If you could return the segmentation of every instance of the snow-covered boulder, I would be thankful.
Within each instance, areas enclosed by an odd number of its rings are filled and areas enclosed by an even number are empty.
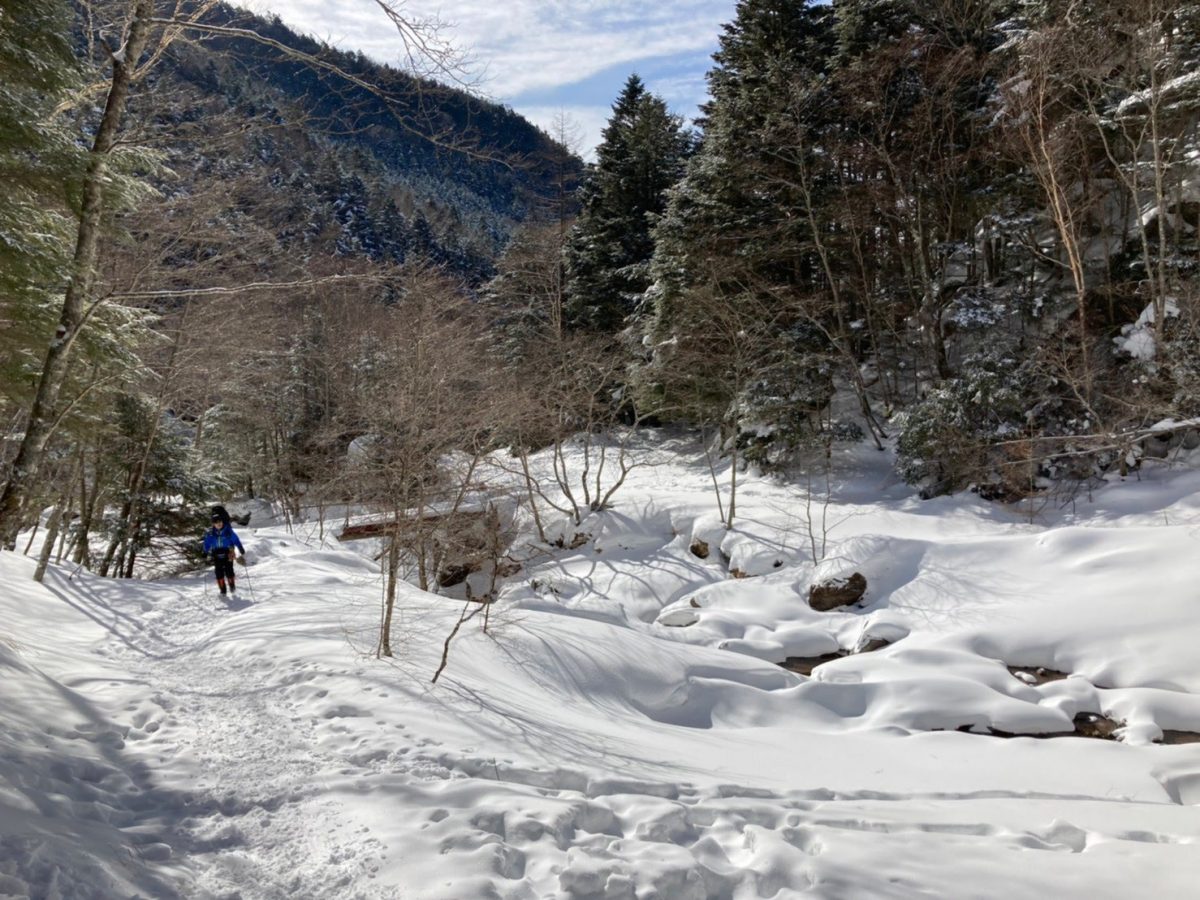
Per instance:
[[[855,572],[847,577],[835,578],[810,586],[808,599],[810,607],[817,611],[828,611],[858,602],[865,594],[867,587],[867,580],[861,573]]]

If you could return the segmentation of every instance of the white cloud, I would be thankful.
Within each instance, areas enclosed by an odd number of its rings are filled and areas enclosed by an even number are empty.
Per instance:
[[[442,36],[472,59],[477,89],[487,97],[507,104],[549,132],[557,115],[564,113],[582,130],[579,150],[585,158],[592,158],[620,84],[615,80],[611,96],[597,97],[597,83],[585,84],[600,73],[640,71],[649,88],[664,98],[671,109],[690,119],[706,96],[704,75],[722,23],[733,19],[734,0],[441,0],[391,0],[408,17],[447,23]],[[343,49],[358,50],[377,60],[402,66],[400,40],[377,0],[237,0],[257,13],[276,13],[289,26]]]
[[[439,0],[407,0],[400,8],[414,18],[438,18],[454,27],[446,35],[486,67],[485,92],[499,99],[512,99],[524,93],[577,83],[610,67],[700,50],[711,47],[722,23],[732,17],[734,0],[460,0],[450,3]],[[258,12],[271,11],[296,28],[344,49],[357,49],[378,60],[399,64],[399,46],[394,30],[375,0],[242,0],[244,5]]]

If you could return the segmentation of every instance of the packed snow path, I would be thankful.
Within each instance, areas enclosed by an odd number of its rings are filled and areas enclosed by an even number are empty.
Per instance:
[[[396,661],[371,658],[379,590],[375,566],[355,554],[279,528],[245,533],[253,564],[240,601],[223,604],[198,578],[134,584],[52,572],[44,589],[28,582],[31,560],[0,553],[7,629],[18,646],[0,650],[5,679],[0,761],[0,897],[379,898],[570,900],[827,897],[1191,897],[1200,832],[1200,747],[1150,745],[1163,728],[1200,728],[1194,645],[1200,602],[1184,559],[1196,559],[1197,478],[1116,489],[1091,520],[1029,528],[971,500],[858,504],[846,498],[835,552],[817,567],[786,526],[795,513],[784,487],[750,482],[741,529],[713,530],[701,473],[679,467],[630,486],[623,506],[592,521],[586,545],[538,559],[508,585],[488,633],[463,631],[441,683],[428,685],[458,605],[410,590],[403,597]],[[860,609],[818,615],[796,598],[806,583],[848,560],[868,575],[874,596]],[[1126,721],[1127,742],[1066,738],[1005,740],[953,729],[1058,731],[1078,711],[1095,710]],[[865,636],[889,636],[893,646],[825,664],[808,680],[764,660],[850,649]],[[1047,685],[1025,685],[1004,666],[1060,666],[1073,676]],[[704,561],[689,550],[698,537],[725,551]],[[1153,570],[1156,591],[1138,589]]]
[[[110,638],[96,651],[117,669],[128,673],[125,684],[111,683],[108,687],[141,687],[114,715],[108,742],[173,790],[156,792],[163,807],[139,824],[140,857],[178,861],[193,873],[196,882],[182,893],[217,897],[376,896],[380,893],[349,888],[356,884],[368,885],[379,860],[379,843],[340,809],[337,799],[326,791],[328,775],[342,764],[335,754],[323,752],[314,719],[296,711],[295,693],[328,673],[313,663],[269,657],[266,648],[225,648],[239,631],[287,627],[284,623],[269,623],[269,608],[252,609],[245,578],[241,597],[223,601],[197,579],[186,585],[122,585],[88,578],[67,586],[58,572],[50,578],[51,590],[65,597],[72,595],[80,610],[109,630]],[[347,647],[347,666],[355,661]],[[249,613],[244,623],[233,617]]]

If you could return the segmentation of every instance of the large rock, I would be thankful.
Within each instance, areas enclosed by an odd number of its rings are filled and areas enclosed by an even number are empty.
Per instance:
[[[866,578],[860,573],[856,572],[847,577],[831,579],[811,586],[809,592],[809,604],[815,611],[828,611],[855,603],[863,597],[867,588]]]

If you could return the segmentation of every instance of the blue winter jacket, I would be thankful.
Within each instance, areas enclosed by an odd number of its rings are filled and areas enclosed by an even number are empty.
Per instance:
[[[244,550],[242,544],[230,525],[226,523],[221,526],[214,526],[204,535],[204,553],[209,554],[216,550],[221,550],[236,547],[238,551],[244,554]]]

